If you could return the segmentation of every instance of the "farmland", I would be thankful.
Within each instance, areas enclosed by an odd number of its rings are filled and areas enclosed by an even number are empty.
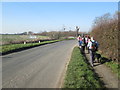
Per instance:
[[[2,38],[0,40],[0,45],[1,43],[0,49],[0,53],[3,54],[10,53],[11,52],[18,51],[24,49],[33,47],[45,44],[52,43],[60,40],[52,40],[48,37],[47,36],[43,36],[37,35],[38,36],[32,35],[1,35]],[[42,41],[43,42],[38,42],[38,41]],[[27,43],[24,43],[25,42]]]
[[[50,38],[46,36],[34,35],[0,35],[0,53],[3,53],[1,54],[11,52],[18,50],[21,50],[26,48],[30,48],[36,46],[49,43],[55,42],[57,41],[47,41],[51,39]],[[44,42],[38,43],[40,42],[37,41],[46,41]]]
[[[23,43],[24,41],[28,42],[41,40],[50,39],[50,38],[46,36],[34,35],[36,36],[26,35],[0,35],[1,39],[0,37],[0,45],[11,44],[19,43]]]

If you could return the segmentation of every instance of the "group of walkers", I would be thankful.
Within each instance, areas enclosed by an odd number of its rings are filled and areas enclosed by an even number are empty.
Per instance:
[[[90,62],[91,66],[94,66],[93,61],[94,63],[96,51],[98,50],[98,43],[94,38],[89,36],[90,35],[83,36],[85,35],[81,36],[79,35],[77,39],[78,39],[80,49],[83,55],[85,52],[85,48],[90,55]]]

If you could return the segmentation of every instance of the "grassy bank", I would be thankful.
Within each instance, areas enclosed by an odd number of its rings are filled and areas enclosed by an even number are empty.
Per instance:
[[[54,40],[52,41],[47,41],[39,43],[35,43],[21,44],[16,44],[6,45],[0,46],[0,53],[3,54],[9,53],[12,52],[19,50],[20,50],[33,47],[42,45],[56,42],[61,41],[59,40]]]
[[[66,74],[65,80],[64,83],[63,88],[101,88],[103,87],[97,76],[93,71],[91,66],[89,65],[85,59],[85,58],[81,53],[78,47],[75,47],[72,53],[71,60],[70,60]]]

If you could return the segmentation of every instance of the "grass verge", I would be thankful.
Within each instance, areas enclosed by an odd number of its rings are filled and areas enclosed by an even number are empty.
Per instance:
[[[103,86],[96,74],[94,73],[92,67],[88,64],[86,59],[85,58],[81,53],[78,47],[75,47],[73,50],[72,54],[71,59],[68,66],[65,79],[64,82],[63,88],[103,88]]]
[[[16,44],[6,45],[0,46],[0,52],[2,55],[16,51],[17,51],[25,49],[34,47],[42,45],[56,42],[61,41],[59,40],[55,40],[51,41],[47,41],[39,43],[35,43],[21,44]]]
[[[115,73],[120,80],[120,73],[119,69],[120,67],[120,63],[114,61],[109,59],[104,55],[101,55],[102,59],[101,60],[102,63],[106,63],[104,64],[111,69],[113,73]],[[100,54],[99,51],[96,53]]]
[[[118,77],[120,80],[120,74],[119,67],[120,69],[120,64],[114,61],[112,61],[104,63],[109,67],[111,68],[112,72],[114,72]]]

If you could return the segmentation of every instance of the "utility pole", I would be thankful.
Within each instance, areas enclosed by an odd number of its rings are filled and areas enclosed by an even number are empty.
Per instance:
[[[63,30],[64,32],[66,28],[64,24],[63,26]]]
[[[78,33],[80,28],[77,26],[76,27],[76,35],[78,38]]]

